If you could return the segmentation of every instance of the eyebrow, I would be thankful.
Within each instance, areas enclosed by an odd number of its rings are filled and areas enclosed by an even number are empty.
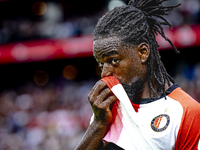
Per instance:
[[[114,50],[107,52],[102,55],[102,57],[106,57],[114,54],[119,54],[119,52]]]

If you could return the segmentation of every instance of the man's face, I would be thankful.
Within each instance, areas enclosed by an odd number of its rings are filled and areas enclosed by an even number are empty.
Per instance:
[[[105,38],[96,40],[93,44],[93,48],[94,56],[99,64],[102,70],[101,76],[102,78],[106,76],[112,75],[119,79],[120,82],[129,86],[133,87],[135,83],[140,82],[140,84],[144,85],[145,80],[147,80],[147,72],[146,65],[143,64],[140,59],[138,50],[137,46],[133,46],[129,47],[125,46],[121,46],[121,42],[118,37],[108,37],[110,38]]]

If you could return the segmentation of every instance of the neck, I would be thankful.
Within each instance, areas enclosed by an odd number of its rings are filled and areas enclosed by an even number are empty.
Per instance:
[[[137,86],[133,86],[136,84],[129,86],[131,85],[122,84],[129,98],[134,102],[134,99],[138,101],[138,99],[148,99],[146,98],[150,99],[149,89],[148,82],[146,82],[142,84],[137,84]],[[165,85],[165,92],[170,86],[174,85],[173,84],[171,81],[169,86],[166,82]],[[154,98],[158,98],[158,96],[153,92],[151,92],[151,97]],[[153,87],[156,92],[157,87],[154,83],[153,85],[154,85]],[[164,93],[158,93],[159,97],[160,96]],[[140,85],[142,86],[139,86]],[[136,87],[138,88],[135,88]]]

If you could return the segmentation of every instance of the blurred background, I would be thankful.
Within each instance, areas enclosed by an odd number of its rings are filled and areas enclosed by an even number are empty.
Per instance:
[[[96,81],[100,79],[100,71],[94,58],[92,52],[92,32],[99,18],[106,12],[115,6],[127,4],[128,0],[107,0],[95,1],[89,0],[85,1],[77,0],[46,0],[42,1],[32,0],[0,0],[0,150],[73,150],[80,140],[88,126],[92,112],[87,96]],[[171,39],[180,52],[180,55],[175,54],[170,45],[159,36],[157,37],[160,47],[161,58],[168,72],[184,90],[190,94],[195,99],[200,102],[200,61],[199,57],[200,43],[200,0],[170,0],[164,5],[174,5],[181,3],[182,5],[169,13],[166,17],[174,26],[172,29],[165,27],[166,36]]]

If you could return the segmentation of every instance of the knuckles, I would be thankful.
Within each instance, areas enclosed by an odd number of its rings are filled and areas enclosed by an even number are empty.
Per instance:
[[[106,104],[108,103],[104,102],[105,101],[110,101],[110,100],[109,96],[110,97],[112,92],[111,91],[103,81],[98,81],[94,86],[90,93],[88,95],[88,99],[90,103],[93,107],[95,107],[99,109],[103,109],[109,106],[105,105]]]

